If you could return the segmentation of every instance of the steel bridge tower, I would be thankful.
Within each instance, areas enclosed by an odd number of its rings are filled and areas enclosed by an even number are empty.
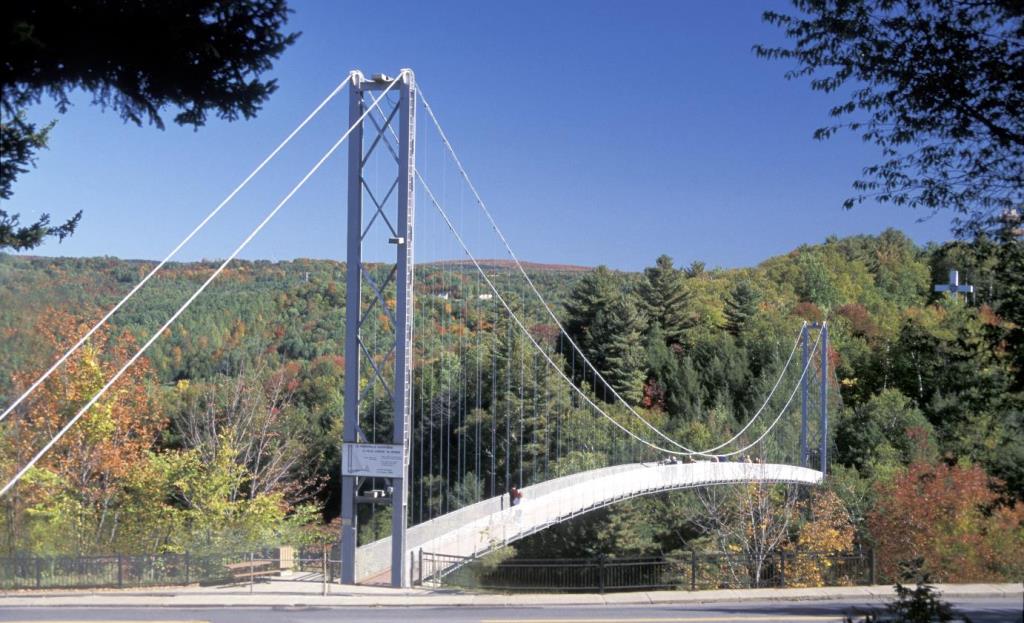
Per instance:
[[[809,395],[809,360],[811,356],[810,350],[810,330],[815,329],[819,330],[820,355],[819,366],[820,375],[819,420],[819,446],[818,451],[819,469],[823,474],[827,474],[828,446],[828,370],[829,329],[825,322],[804,325],[801,334],[801,370],[806,370],[801,381],[801,393],[802,397],[800,443],[800,467],[809,467],[811,455],[809,443],[809,413],[808,409]]]
[[[381,75],[367,80],[359,70],[351,73],[349,126],[357,125],[349,138],[348,187],[344,424],[342,454],[341,583],[356,583],[357,513],[359,503],[379,503],[387,499],[360,495],[360,488],[367,478],[384,478],[389,484],[392,513],[391,585],[398,588],[410,585],[405,561],[411,421],[413,301],[413,251],[416,87],[413,72],[404,68],[391,92],[399,94],[397,105],[383,97],[377,111],[371,111],[360,121],[370,104],[386,90],[394,78]],[[393,428],[391,444],[372,444],[360,425],[375,384],[380,383],[391,397]],[[363,260],[363,244],[385,240],[370,240],[377,233],[395,248],[395,262],[385,279]],[[385,149],[392,155],[397,173],[382,187],[373,185],[363,172],[374,151]],[[394,337],[393,343],[375,351],[375,341],[361,339],[374,323],[365,323],[366,319],[385,314]],[[364,196],[369,199],[370,219],[363,221]],[[379,183],[380,166],[374,168],[373,182]],[[363,286],[370,286],[364,306]],[[390,287],[394,286],[394,300],[389,300]],[[391,142],[397,135],[397,147]]]

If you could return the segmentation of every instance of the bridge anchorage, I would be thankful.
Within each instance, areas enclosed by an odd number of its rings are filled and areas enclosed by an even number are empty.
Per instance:
[[[818,484],[824,476],[828,450],[828,327],[823,323],[803,324],[773,387],[743,427],[724,442],[709,448],[690,448],[674,440],[631,404],[591,361],[545,300],[530,271],[516,256],[469,177],[410,70],[403,70],[398,77],[350,75],[349,119],[353,129],[348,153],[348,214],[345,420],[342,466],[341,582],[388,581],[401,588],[422,575],[418,556],[425,551],[475,557],[582,513],[636,496],[711,485],[750,482]],[[479,260],[461,202],[468,197],[480,224],[493,231],[508,261]],[[414,266],[414,230],[433,232],[426,240],[434,245],[439,231],[453,247],[432,250],[437,261]],[[375,506],[391,505],[390,535],[359,546],[360,534],[381,532]],[[802,397],[800,422],[782,419],[799,391]],[[367,261],[364,248],[389,244],[380,261]],[[512,507],[507,491],[519,486],[528,502]],[[395,80],[398,86],[375,107],[370,100]],[[452,181],[458,186],[458,217],[453,210]],[[422,109],[429,121],[417,130],[416,115]],[[416,197],[433,209],[415,214]],[[765,447],[772,444],[781,462],[773,463]],[[540,320],[552,328],[546,335],[536,330]],[[417,167],[416,152],[431,156]]]

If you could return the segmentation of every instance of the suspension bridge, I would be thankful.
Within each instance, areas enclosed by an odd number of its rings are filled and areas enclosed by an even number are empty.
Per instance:
[[[622,396],[623,388],[609,379],[559,318],[537,281],[539,272],[520,261],[462,163],[410,69],[395,76],[350,73],[233,191],[86,333],[0,415],[0,422],[12,413],[262,171],[338,95],[348,88],[348,124],[329,148],[212,273],[0,491],[4,496],[103,396],[347,141],[347,224],[344,411],[340,551],[344,584],[387,576],[393,586],[408,586],[422,551],[474,557],[581,514],[625,499],[666,491],[733,483],[818,484],[825,475],[828,455],[828,328],[824,323],[795,326],[792,344],[779,343],[779,365],[765,386],[763,400],[736,431],[726,430],[718,443],[691,443],[668,432],[656,409],[642,409]],[[433,261],[415,265],[414,239]]]

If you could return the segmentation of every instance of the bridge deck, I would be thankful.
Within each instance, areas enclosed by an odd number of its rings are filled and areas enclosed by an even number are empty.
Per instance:
[[[553,479],[523,489],[523,503],[510,508],[507,495],[494,497],[411,527],[407,534],[409,552],[422,550],[460,556],[476,556],[500,547],[570,518],[624,499],[665,491],[721,484],[748,482],[768,482],[818,484],[822,478],[821,472],[791,465],[700,461],[673,465],[649,464],[630,464],[598,469]],[[390,537],[357,548],[356,579],[363,581],[388,571],[390,567]]]

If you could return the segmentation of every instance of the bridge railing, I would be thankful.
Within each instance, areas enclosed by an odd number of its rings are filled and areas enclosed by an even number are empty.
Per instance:
[[[415,579],[420,585],[511,592],[595,592],[641,590],[695,590],[869,585],[876,583],[874,556],[871,549],[847,553],[819,552],[775,552],[758,561],[742,554],[719,552],[691,552],[679,555],[650,557],[567,559],[524,559],[490,562],[487,557],[475,558],[421,552],[418,567],[421,574]]]

